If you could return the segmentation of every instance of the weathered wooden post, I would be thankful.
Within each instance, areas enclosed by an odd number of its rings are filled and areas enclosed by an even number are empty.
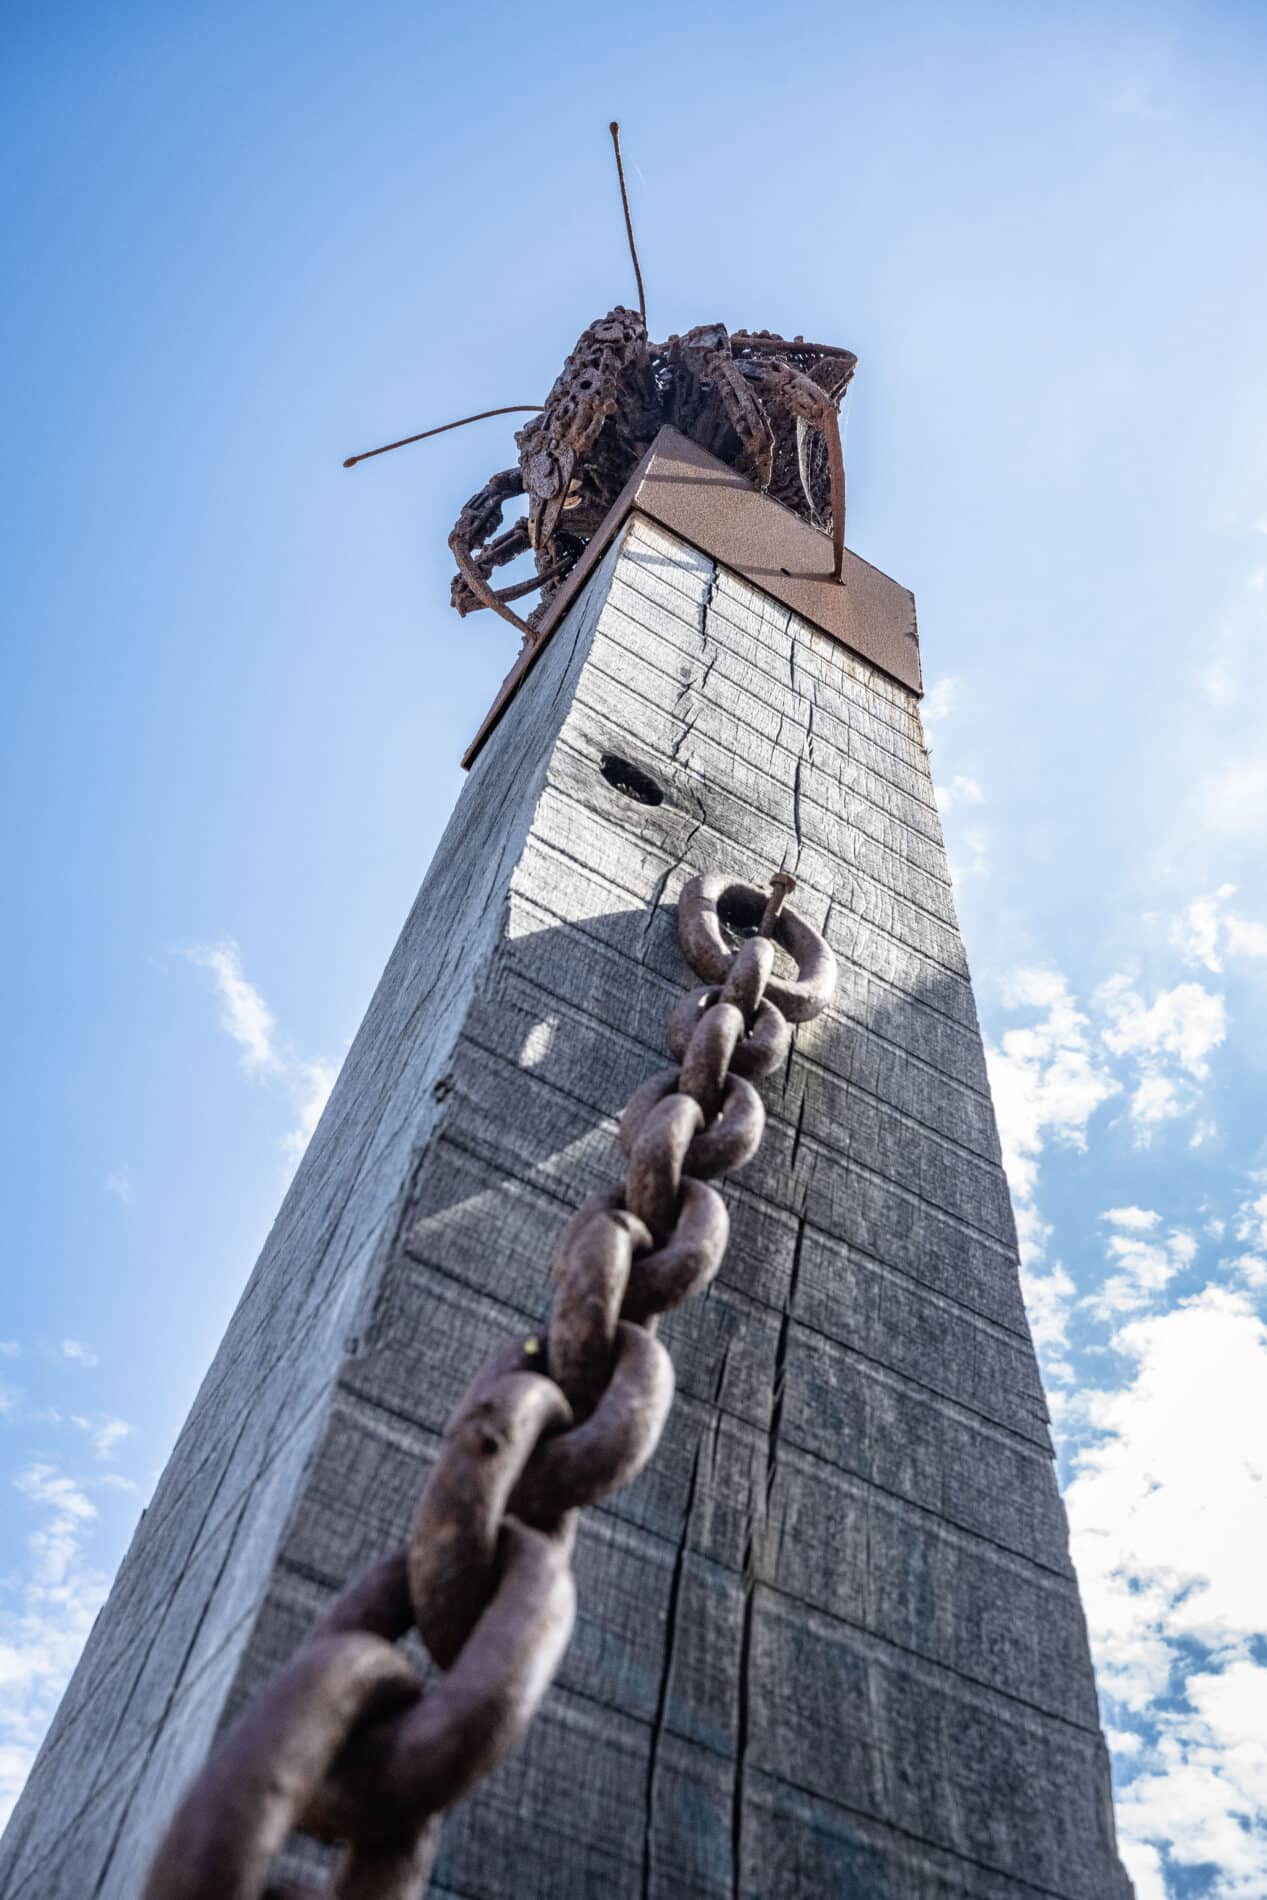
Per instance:
[[[351,1576],[402,1544],[447,1416],[491,1347],[543,1325],[555,1240],[571,1209],[618,1176],[613,1121],[636,1086],[665,1065],[664,1022],[691,977],[678,946],[673,906],[686,879],[707,870],[758,883],[780,865],[797,877],[796,909],[836,950],[836,996],[761,1090],[770,1116],[761,1153],[726,1191],[733,1231],[719,1278],[661,1325],[677,1369],[677,1396],[660,1449],[635,1483],[583,1515],[575,1562],[580,1611],[572,1643],[527,1740],[446,1822],[431,1891],[460,1900],[866,1895],[868,1900],[1122,1900],[1131,1890],[1116,1858],[1105,1747],[1018,1277],[1013,1223],[919,721],[919,661],[911,596],[850,553],[836,581],[827,534],[669,427],[592,536],[480,739],[468,782],[322,1120],[59,1712],[0,1853],[5,1900],[134,1900],[173,1807],[212,1746]],[[319,1852],[295,1848],[291,1878]]]

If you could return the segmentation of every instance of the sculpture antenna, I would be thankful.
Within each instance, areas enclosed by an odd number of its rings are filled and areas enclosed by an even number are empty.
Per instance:
[[[488,410],[431,428],[372,450],[344,459],[343,468],[351,468],[361,461],[477,421],[510,413],[539,411],[543,405],[510,405]]]
[[[646,321],[646,302],[644,285],[635,243],[620,142],[620,130],[618,122],[612,121],[609,127],[614,147],[619,185],[627,236],[638,292],[639,311],[645,327]]]

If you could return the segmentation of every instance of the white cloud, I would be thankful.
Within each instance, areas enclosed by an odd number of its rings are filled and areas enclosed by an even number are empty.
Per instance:
[[[0,1358],[18,1358],[21,1354],[21,1346],[17,1341],[9,1340],[0,1340]]]
[[[1132,1056],[1140,1061],[1171,1060],[1194,1079],[1203,1079],[1208,1073],[1208,1054],[1225,1038],[1227,1021],[1224,999],[1194,981],[1159,991],[1150,1005],[1130,986],[1130,978],[1120,976],[1110,979],[1101,989],[1098,999],[1111,1025],[1101,1032],[1106,1045],[1116,1053]]]
[[[1087,1394],[1087,1416],[1097,1438],[1081,1450],[1068,1496],[1069,1526],[1098,1673],[1111,1720],[1144,1715],[1159,1697],[1187,1698],[1187,1709],[1159,1716],[1164,1738],[1139,1773],[1173,1778],[1176,1854],[1184,1859],[1199,1830],[1199,1818],[1182,1804],[1196,1800],[1210,1826],[1244,1804],[1247,1780],[1234,1762],[1211,1758],[1241,1745],[1232,1728],[1243,1706],[1238,1677],[1223,1698],[1203,1680],[1240,1662],[1266,1622],[1260,1582],[1267,1570],[1267,1328],[1243,1294],[1210,1285],[1167,1313],[1130,1322],[1112,1341],[1131,1363],[1124,1387]],[[1133,1779],[1119,1808],[1126,1833],[1165,1844],[1164,1808]],[[1199,1674],[1182,1675],[1191,1664],[1191,1644],[1205,1652]],[[1267,1819],[1267,1785],[1255,1799],[1258,1827]]]
[[[1157,1126],[1194,1109],[1199,1095],[1194,1085],[1208,1077],[1210,1053],[1226,1038],[1227,1014],[1223,997],[1192,981],[1158,991],[1150,1003],[1133,988],[1129,976],[1117,975],[1102,986],[1095,999],[1103,1017],[1102,1040],[1109,1050],[1134,1062],[1139,1076],[1130,1098],[1130,1115],[1140,1144],[1147,1144]],[[1199,1140],[1212,1131],[1203,1127]]]
[[[1164,1847],[1171,1863],[1182,1866],[1214,1865],[1218,1870],[1216,1886],[1205,1889],[1225,1900],[1260,1900],[1267,1889],[1267,1668],[1241,1657],[1217,1672],[1190,1675],[1184,1685],[1188,1708],[1161,1716],[1158,1742],[1143,1770],[1131,1782],[1119,1800],[1119,1824],[1136,1839]]]
[[[248,981],[244,973],[239,945],[230,938],[218,944],[189,946],[185,952],[190,961],[212,972],[221,1006],[221,1026],[239,1048],[243,1067],[250,1075],[266,1075],[276,1072],[280,1065],[274,1042],[275,1018],[257,989]]]
[[[957,774],[951,777],[946,785],[935,785],[935,798],[943,814],[955,808],[979,806],[985,802],[985,795],[978,781],[969,775]]]
[[[1066,1382],[1073,1378],[1073,1369],[1067,1358],[1069,1313],[1076,1289],[1073,1279],[1059,1260],[1048,1264],[1040,1251],[1035,1253],[1031,1244],[1029,1260],[1022,1264],[1021,1277],[1026,1312],[1033,1340],[1042,1355],[1044,1372],[1049,1379]],[[1040,1246],[1044,1246],[1051,1230],[1043,1228]]]
[[[135,1191],[128,1167],[121,1167],[108,1172],[104,1180],[104,1189],[125,1206],[132,1206],[135,1202]]]
[[[1123,1838],[1120,1842],[1121,1857],[1135,1889],[1135,1900],[1168,1900],[1167,1888],[1158,1849],[1147,1842]]]
[[[86,1368],[92,1368],[100,1363],[98,1354],[92,1347],[81,1341],[71,1338],[66,1338],[61,1341],[60,1350],[63,1357]]]
[[[1179,1115],[1184,1105],[1174,1080],[1160,1075],[1149,1075],[1140,1080],[1130,1098],[1130,1113],[1133,1120],[1144,1129]]]
[[[1262,922],[1229,915],[1226,926],[1227,953],[1234,957],[1267,957],[1267,925]]]
[[[35,1559],[34,1569],[39,1580],[45,1583],[59,1583],[64,1579],[72,1554],[71,1546],[79,1534],[78,1525],[96,1516],[95,1508],[79,1485],[48,1464],[33,1464],[14,1480],[16,1488],[31,1501],[52,1507],[53,1515],[49,1523],[29,1537],[28,1544]]]
[[[1217,1647],[1241,1641],[1264,1624],[1261,1578],[1267,1571],[1267,1477],[1261,1448],[1267,1443],[1267,1327],[1244,1295],[1211,1286],[1166,1313],[1134,1320],[1116,1333],[1113,1343],[1135,1366],[1126,1386],[1089,1395],[1088,1415],[1102,1439],[1081,1452],[1068,1499],[1092,1628],[1099,1631],[1104,1684],[1132,1708],[1165,1689],[1175,1657],[1173,1645],[1183,1634]],[[1130,1660],[1136,1643],[1163,1643],[1158,1669],[1141,1672]],[[1141,1587],[1130,1593],[1121,1587],[1129,1576]]]
[[[124,1439],[132,1435],[133,1427],[125,1421],[108,1416],[91,1419],[79,1414],[72,1414],[69,1421],[88,1436],[96,1456],[104,1460],[112,1456]]]
[[[1199,962],[1216,974],[1222,970],[1221,940],[1226,902],[1234,893],[1234,884],[1224,884],[1215,892],[1192,900],[1170,925],[1170,939],[1186,962]]]
[[[84,1489],[51,1465],[35,1462],[13,1481],[19,1494],[42,1513],[42,1519],[27,1537],[29,1567],[26,1576],[0,1599],[0,1826],[16,1799],[43,1734],[106,1592],[107,1580],[84,1562],[82,1539],[96,1512]]]
[[[1244,1294],[1210,1285],[1169,1312],[1131,1321],[1112,1340],[1131,1365],[1122,1387],[1088,1394],[1085,1408],[1096,1438],[1080,1452],[1067,1498],[1073,1545],[1102,1692],[1115,1727],[1146,1723],[1156,1736],[1126,1758],[1117,1809],[1128,1863],[1157,1883],[1161,1863],[1140,1850],[1148,1845],[1177,1864],[1218,1863],[1220,1883],[1208,1891],[1232,1900],[1258,1900],[1267,1887],[1267,1673],[1249,1653],[1267,1624],[1261,1582],[1267,1567],[1267,1327]]]
[[[990,869],[990,839],[986,829],[978,824],[963,829],[955,828],[955,835],[948,839],[952,880],[956,885],[988,876]],[[930,755],[943,727],[957,713],[963,694],[962,681],[952,676],[944,676],[932,684],[921,704],[921,718]],[[953,813],[962,814],[986,803],[985,793],[979,779],[970,772],[958,772],[934,783],[934,794],[943,820]]]
[[[1267,1191],[1253,1192],[1241,1203],[1234,1216],[1233,1229],[1236,1238],[1267,1250]],[[1254,1178],[1255,1188],[1262,1181],[1263,1177],[1259,1175]]]
[[[297,1116],[296,1125],[282,1138],[282,1147],[293,1168],[300,1161],[327,1101],[337,1075],[337,1066],[322,1060],[306,1060],[296,1056],[278,1037],[276,1017],[245,973],[239,946],[229,938],[218,944],[191,946],[184,953],[192,962],[211,971],[221,1003],[221,1027],[239,1047],[243,1069],[252,1077],[278,1083],[287,1091]]]
[[[1014,971],[1003,993],[1009,1007],[1039,1012],[1037,1021],[1005,1031],[997,1047],[987,1047],[987,1060],[1004,1161],[1016,1215],[1026,1305],[1035,1342],[1042,1349],[1047,1376],[1057,1380],[1070,1377],[1070,1368],[1062,1355],[1067,1343],[1068,1314],[1076,1287],[1061,1262],[1047,1263],[1046,1252],[1051,1230],[1039,1212],[1036,1199],[1040,1160],[1049,1141],[1085,1148],[1087,1126],[1096,1109],[1117,1090],[1118,1084],[1098,1061],[1084,1015],[1078,1009],[1062,974],[1051,970],[1031,969]]]
[[[1015,972],[1006,986],[1005,999],[1011,1007],[1043,1011],[1038,1022],[1005,1031],[998,1048],[987,1052],[1004,1161],[1014,1193],[1024,1200],[1032,1197],[1043,1148],[1052,1139],[1080,1148],[1085,1146],[1086,1128],[1093,1112],[1118,1089],[1117,1081],[1097,1061],[1088,1032],[1087,1018],[1079,1011],[1063,976],[1054,971],[1030,969]]]
[[[284,1138],[283,1147],[293,1165],[297,1166],[305,1151],[326,1104],[338,1073],[337,1067],[329,1062],[293,1063],[287,1073],[299,1118],[297,1124]]]
[[[1133,1205],[1106,1210],[1100,1219],[1111,1225],[1133,1232],[1151,1232],[1161,1224],[1161,1215],[1155,1211],[1142,1209]]]
[[[963,691],[962,682],[955,676],[942,676],[930,685],[920,705],[921,720],[930,744],[936,730],[954,715],[960,705]]]
[[[121,1441],[133,1433],[133,1427],[127,1422],[114,1418],[106,1418],[95,1426],[90,1434],[95,1454],[102,1459],[111,1458]]]
[[[1200,963],[1214,973],[1222,972],[1226,958],[1267,958],[1267,924],[1231,911],[1229,900],[1235,895],[1236,886],[1227,882],[1213,892],[1192,900],[1170,925],[1170,939],[1186,962]]]
[[[1233,1216],[1232,1229],[1235,1239],[1247,1243],[1247,1250],[1227,1263],[1230,1269],[1249,1286],[1256,1289],[1267,1287],[1267,1192],[1250,1191]],[[1258,1175],[1252,1177],[1256,1189],[1263,1177]]]
[[[1112,1223],[1117,1217],[1121,1230],[1108,1236],[1105,1249],[1114,1270],[1096,1293],[1088,1296],[1084,1303],[1102,1317],[1140,1310],[1197,1256],[1198,1243],[1192,1233],[1174,1228],[1164,1239],[1151,1236],[1160,1216],[1132,1207],[1113,1211],[1101,1218]],[[1120,1216],[1132,1217],[1123,1223]]]

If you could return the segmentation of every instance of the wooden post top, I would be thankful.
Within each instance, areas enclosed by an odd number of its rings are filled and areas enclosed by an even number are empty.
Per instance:
[[[632,513],[642,514],[739,575],[918,694],[923,688],[913,594],[847,549],[840,582],[832,576],[832,540],[667,424],[661,430],[549,608],[537,640],[521,650],[461,763],[469,768],[595,566]]]

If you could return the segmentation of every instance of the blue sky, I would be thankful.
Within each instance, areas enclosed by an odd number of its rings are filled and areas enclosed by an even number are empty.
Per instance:
[[[1267,1887],[1267,1491],[1267,1150],[1261,1105],[1267,1054],[1267,757],[1261,715],[1267,683],[1267,14],[1252,6],[927,5],[628,9],[145,5],[13,9],[3,79],[11,292],[4,305],[9,885],[4,957],[8,1265],[0,1330],[0,1777],[12,1794],[228,1315],[459,788],[458,760],[512,654],[508,628],[449,612],[446,533],[459,504],[514,452],[509,418],[344,473],[343,456],[470,409],[540,399],[583,324],[632,293],[604,128],[621,117],[654,331],[716,319],[846,343],[862,360],[848,411],[849,543],[918,594],[936,774],[993,1068],[1117,1773],[1120,1825],[1141,1899],[1260,1900]]]

